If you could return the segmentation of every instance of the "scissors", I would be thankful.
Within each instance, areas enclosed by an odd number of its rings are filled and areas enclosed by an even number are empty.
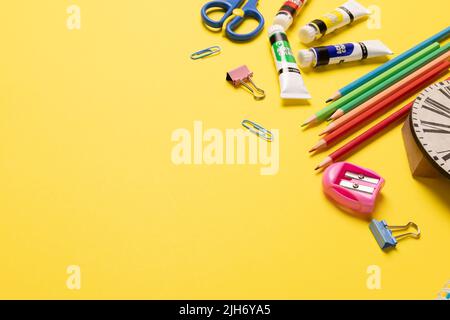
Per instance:
[[[264,18],[261,13],[257,9],[258,0],[248,0],[246,4],[241,8],[240,7],[246,0],[213,0],[213,1],[206,3],[203,7],[201,11],[203,22],[209,27],[215,29],[222,29],[227,19],[234,16],[227,25],[225,30],[227,37],[234,41],[243,42],[249,41],[255,38],[263,29],[265,22]],[[255,30],[246,34],[235,33],[235,30],[248,18],[258,21],[258,25]],[[223,11],[224,15],[219,21],[211,19],[207,14],[213,11]]]

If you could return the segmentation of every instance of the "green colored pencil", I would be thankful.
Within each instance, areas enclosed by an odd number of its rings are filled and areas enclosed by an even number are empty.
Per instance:
[[[411,65],[435,51],[440,48],[440,43],[435,42],[399,64],[363,85],[358,88],[342,98],[330,104],[318,112],[306,121],[302,126],[305,126],[311,123],[315,123],[323,121],[327,119],[335,112],[341,107],[364,94],[367,91],[388,79],[403,69]]]
[[[430,53],[425,57],[416,62],[404,69],[395,74],[381,83],[371,88],[367,91],[346,104],[338,109],[346,114],[357,107],[363,103],[397,82],[435,59],[449,50],[450,50],[450,43],[448,43],[437,50]]]

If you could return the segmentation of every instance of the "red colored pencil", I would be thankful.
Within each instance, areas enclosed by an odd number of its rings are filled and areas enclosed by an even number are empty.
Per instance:
[[[410,112],[415,101],[409,103],[405,106],[385,119],[374,126],[359,136],[345,145],[328,156],[316,169],[317,170],[321,169],[328,166],[333,163],[338,161],[342,159],[353,151],[357,149],[360,145],[367,141],[371,138],[382,132],[386,129],[392,124],[406,117]],[[450,78],[446,79],[450,81]]]
[[[401,89],[397,91],[382,101],[346,123],[320,140],[310,151],[311,152],[326,148],[340,141],[363,126],[365,122],[379,114],[382,111],[386,111],[397,103],[401,101],[430,84],[440,77],[443,72],[447,72],[450,65],[450,61],[444,61],[422,76]]]

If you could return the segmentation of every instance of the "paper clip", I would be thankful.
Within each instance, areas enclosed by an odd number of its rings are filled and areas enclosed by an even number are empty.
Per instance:
[[[268,142],[272,142],[273,141],[273,137],[272,133],[268,130],[257,124],[249,120],[244,120],[241,125],[251,132],[264,140]]]
[[[421,232],[419,228],[415,223],[411,222],[404,226],[388,226],[385,220],[379,221],[373,219],[369,227],[381,249],[385,251],[396,247],[398,241],[404,239],[408,237],[416,238],[416,239],[420,238]],[[407,233],[396,236],[394,236],[393,232],[396,232],[410,229],[411,227],[417,230],[417,233]]]
[[[220,53],[221,51],[221,47],[219,46],[214,46],[207,48],[194,53],[191,55],[191,59],[193,60],[197,60],[205,58],[209,56],[216,55]]]
[[[253,75],[253,72],[249,70],[248,66],[243,65],[243,66],[228,72],[227,75],[226,80],[232,83],[236,87],[243,86],[249,90],[256,100],[261,100],[265,98],[265,91],[256,86],[252,79]]]

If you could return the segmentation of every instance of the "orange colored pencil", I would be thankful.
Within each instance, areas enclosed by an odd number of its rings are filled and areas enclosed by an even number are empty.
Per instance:
[[[369,104],[376,103],[376,101],[380,101],[390,94],[401,88],[406,85],[410,82],[413,81],[429,70],[430,70],[441,62],[450,59],[450,51],[438,57],[424,66],[392,86],[388,88],[357,108],[356,108],[351,111],[362,109],[360,108],[367,107]],[[341,109],[338,109],[330,118],[331,120],[335,120],[342,117],[347,114]]]
[[[345,114],[339,109],[332,117],[333,122],[329,124],[325,130],[319,134],[324,135],[337,129],[343,125],[369,109],[375,106],[391,95],[407,86],[412,82],[420,78],[430,71],[437,67],[441,63],[446,60],[450,59],[450,52],[446,53],[435,60],[426,65],[407,77],[402,80],[398,83],[382,92],[360,106],[354,109],[350,113]]]

